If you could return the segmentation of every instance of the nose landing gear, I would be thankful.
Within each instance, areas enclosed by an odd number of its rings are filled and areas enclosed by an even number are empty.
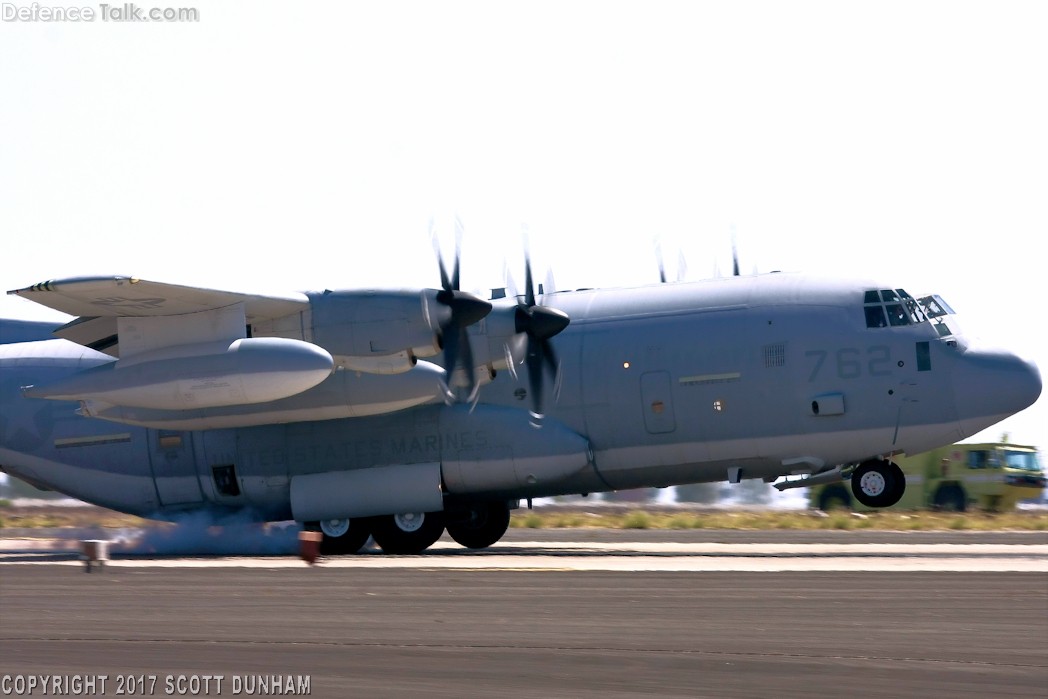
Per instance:
[[[869,460],[859,465],[851,475],[851,488],[856,499],[865,506],[879,508],[889,507],[897,503],[904,494],[906,485],[905,476],[899,466],[893,462],[885,460]]]

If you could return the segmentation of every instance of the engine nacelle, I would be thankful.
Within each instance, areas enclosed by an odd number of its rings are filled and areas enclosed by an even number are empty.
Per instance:
[[[494,373],[522,363],[526,354],[527,338],[525,334],[517,332],[515,325],[517,304],[504,302],[496,305],[488,316],[468,329],[475,369],[475,378],[481,386],[493,379]]]
[[[30,397],[83,402],[97,404],[168,410],[182,410],[261,403],[285,398],[305,391],[321,383],[332,373],[334,364],[331,355],[320,347],[303,341],[280,338],[252,338],[214,344],[172,347],[152,354],[145,353],[73,375],[55,384],[27,388],[24,393]]]
[[[311,337],[306,338],[325,348],[335,357],[359,358],[358,366],[345,363],[352,368],[365,367],[368,359],[401,354],[406,361],[387,364],[405,371],[413,366],[407,355],[426,357],[439,353],[438,329],[450,310],[436,301],[436,291],[432,290],[394,291],[331,291],[310,295],[311,320]],[[388,369],[379,373],[390,373]]]

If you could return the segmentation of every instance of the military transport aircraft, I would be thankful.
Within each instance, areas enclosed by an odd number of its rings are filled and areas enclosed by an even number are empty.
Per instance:
[[[355,553],[371,535],[386,553],[420,553],[446,532],[464,546],[484,549],[506,532],[511,509],[535,497],[759,478],[785,488],[850,479],[855,498],[870,506],[890,506],[901,497],[906,481],[891,457],[957,442],[1033,404],[1043,387],[1037,366],[1006,352],[981,349],[962,333],[957,316],[939,296],[916,297],[890,285],[778,273],[624,288],[536,293],[527,264],[523,294],[496,292],[489,301],[460,290],[458,259],[449,275],[442,260],[440,289],[331,291],[262,295],[181,286],[127,277],[87,277],[49,281],[9,292],[77,317],[44,340],[39,326],[20,327],[0,349],[0,468],[27,481],[105,507],[151,518],[170,519],[195,511],[248,516],[257,521],[295,520],[323,531],[327,553]]]

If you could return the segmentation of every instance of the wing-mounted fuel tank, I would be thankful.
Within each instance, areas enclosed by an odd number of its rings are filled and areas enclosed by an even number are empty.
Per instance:
[[[314,387],[330,375],[333,369],[332,357],[323,349],[305,342],[280,338],[255,338],[226,342],[179,346],[183,356],[171,356],[170,350],[140,354],[72,375],[56,383],[25,388],[28,397],[84,402],[90,413],[92,404],[115,405],[157,409],[180,410],[261,403],[276,400],[300,393]]]
[[[334,369],[333,359],[326,350],[302,340],[282,338],[246,338],[245,304],[237,304],[195,313],[145,317],[118,317],[117,322],[120,348],[118,360],[65,378],[58,382],[26,388],[26,395],[31,397],[84,402],[87,414],[111,405],[161,410],[186,410],[262,403],[277,400],[303,392],[321,383]]]
[[[421,360],[411,371],[395,375],[383,375],[338,369],[318,386],[289,397],[255,405],[236,405],[188,410],[163,410],[125,406],[91,406],[91,416],[119,423],[174,430],[196,430],[247,427],[277,423],[287,423],[382,415],[441,400],[444,372],[439,366]]]

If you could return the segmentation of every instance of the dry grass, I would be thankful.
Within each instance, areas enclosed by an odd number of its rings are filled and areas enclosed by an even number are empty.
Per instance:
[[[102,508],[90,506],[76,507],[68,507],[47,505],[24,507],[18,507],[0,500],[0,528],[139,528],[165,525],[163,523],[152,521]]]
[[[590,509],[553,507],[533,510],[520,509],[513,512],[510,526],[516,528],[552,528],[664,529],[673,530],[699,529],[766,530],[885,530],[904,531],[961,530],[984,531],[1005,530],[1048,531],[1048,511],[1018,511],[1009,513],[904,511],[887,511],[858,514],[839,511],[825,513],[809,510],[697,510],[594,507]],[[0,500],[0,528],[60,528],[69,527],[134,528],[166,526],[162,523],[94,507],[59,507],[53,506],[15,507]]]
[[[820,530],[827,529],[849,530],[853,529],[905,531],[960,530],[984,531],[1005,530],[1048,531],[1048,513],[1021,511],[1009,513],[988,513],[980,512],[956,513],[921,511],[891,511],[860,514],[836,511],[828,514],[814,511],[753,511],[745,510],[692,512],[684,511],[652,511],[637,509],[624,512],[607,512],[595,508],[591,511],[515,511],[511,520],[511,527],[526,528],[587,528],[644,529]]]

